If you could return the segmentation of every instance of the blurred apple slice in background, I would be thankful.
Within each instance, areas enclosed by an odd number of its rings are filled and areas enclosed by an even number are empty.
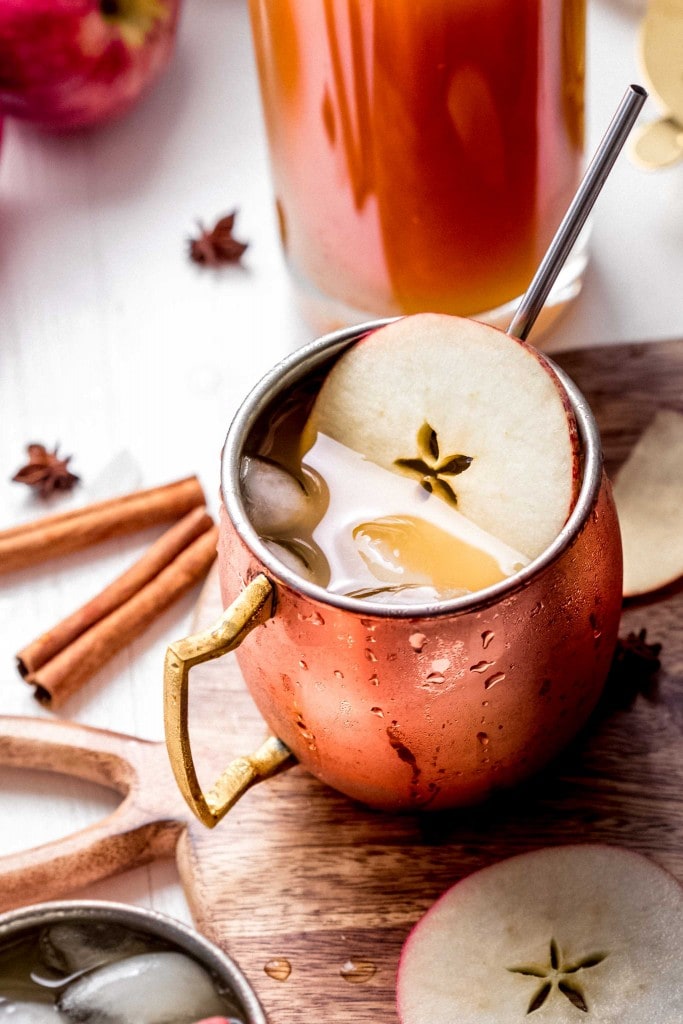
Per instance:
[[[126,113],[169,63],[175,38],[178,14],[178,0],[0,0],[0,109],[6,114],[21,118],[46,129],[63,130],[87,127]]]
[[[659,410],[615,476],[613,492],[620,523],[624,553],[624,597],[632,597],[643,595],[672,583],[683,575],[683,415],[674,410]]]
[[[312,446],[319,432],[364,455],[369,460],[415,479],[423,488],[439,496],[488,533],[532,559],[541,553],[558,534],[573,507],[580,484],[580,452],[575,418],[568,399],[554,371],[538,351],[496,329],[468,319],[437,314],[407,316],[367,335],[342,354],[327,376],[314,405],[303,436],[304,451]]]
[[[671,875],[645,857],[618,847],[586,844],[548,848],[516,856],[469,875],[444,894],[416,925],[404,944],[397,977],[397,1004],[401,1024],[577,1024],[581,1021],[609,1024],[672,1024],[683,1020],[683,991],[679,956],[683,941],[683,889]]]

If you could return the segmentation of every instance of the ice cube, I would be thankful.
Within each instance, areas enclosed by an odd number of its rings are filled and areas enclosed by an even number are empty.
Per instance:
[[[149,950],[149,942],[124,927],[113,922],[96,921],[80,922],[73,921],[54,924],[42,930],[39,940],[40,959],[45,966],[63,976],[84,971]],[[33,973],[39,980],[42,974],[39,967]]]
[[[292,529],[306,518],[308,513],[309,499],[303,484],[282,466],[267,459],[249,455],[242,460],[241,477],[242,489],[250,520],[255,530],[261,534],[273,536]]]
[[[0,1023],[5,1024],[73,1024],[69,1019],[61,1013],[50,1003],[41,1003],[22,1001],[2,1001],[0,1005]]]
[[[282,543],[272,540],[265,540],[265,545],[279,560],[285,566],[304,579],[315,582],[316,577],[313,567],[316,558],[312,548],[303,542],[297,543]]]
[[[185,1024],[189,1021],[226,1013],[226,1002],[217,991],[208,972],[189,957],[177,952],[159,952],[138,955],[99,968],[69,985],[59,998],[58,1005],[74,1022],[94,1024]]]

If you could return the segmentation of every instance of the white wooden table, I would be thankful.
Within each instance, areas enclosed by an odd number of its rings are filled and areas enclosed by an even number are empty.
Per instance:
[[[220,448],[232,414],[244,393],[280,357],[313,336],[293,305],[277,240],[245,4],[239,0],[186,0],[176,59],[158,88],[123,122],[92,133],[64,138],[40,135],[19,124],[7,123],[0,161],[0,527],[35,516],[41,508],[25,489],[9,482],[29,441],[59,442],[85,483],[72,500],[82,501],[198,473],[216,513]],[[582,296],[546,340],[548,351],[612,342],[681,336],[683,323],[683,166],[648,175],[621,157],[594,214],[591,266]],[[14,652],[120,573],[148,544],[150,535],[107,544],[36,569],[0,578],[0,692],[2,713],[49,717],[14,670]],[[59,717],[161,740],[161,664],[166,643],[188,631],[196,592],[161,617],[151,630],[118,656],[67,705]],[[14,852],[83,827],[115,806],[118,798],[94,786],[36,773],[3,770],[0,779],[0,853]],[[636,59],[636,31],[641,5],[632,0],[591,0],[589,27],[588,152],[592,152],[628,82],[640,80]],[[77,895],[148,905],[188,921],[189,913],[172,863],[167,861],[98,884]],[[238,207],[237,235],[251,243],[242,265],[215,272],[196,267],[186,257],[186,242],[198,218],[207,221]],[[650,102],[642,116],[652,120],[658,111]]]

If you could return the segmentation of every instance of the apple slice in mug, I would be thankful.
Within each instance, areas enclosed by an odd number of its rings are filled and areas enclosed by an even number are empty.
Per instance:
[[[574,505],[580,484],[580,452],[575,418],[565,391],[550,365],[536,349],[491,327],[472,320],[439,314],[417,314],[394,322],[365,336],[342,354],[325,379],[301,438],[304,453],[312,447],[319,433],[363,455],[368,460],[415,480],[427,491],[438,496],[486,532],[533,560],[558,534]]]
[[[683,945],[683,890],[675,878],[643,856],[617,847],[587,844],[548,848],[510,858],[469,875],[444,894],[416,925],[404,944],[397,977],[397,1005],[401,1024],[577,1024],[582,1021],[604,1024],[672,1024],[683,1021],[683,990],[679,954]]]

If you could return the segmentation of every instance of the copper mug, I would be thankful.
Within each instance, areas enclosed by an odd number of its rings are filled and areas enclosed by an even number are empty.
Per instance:
[[[224,614],[210,630],[171,644],[166,656],[164,705],[167,745],[177,782],[193,812],[208,826],[214,826],[247,788],[297,760],[326,784],[371,807],[395,810],[436,809],[479,802],[495,789],[511,786],[542,767],[576,735],[597,703],[613,657],[621,608],[622,560],[619,526],[609,484],[604,472],[599,432],[587,402],[567,376],[555,368],[575,411],[583,453],[583,476],[578,500],[567,522],[550,547],[517,574],[476,593],[429,605],[387,606],[331,593],[297,576],[269,551],[250,524],[240,492],[240,465],[246,441],[262,410],[384,320],[328,334],[284,359],[252,390],[231,424],[222,455],[222,500],[218,558]],[[234,649],[250,693],[273,734],[256,753],[233,761],[206,794],[198,783],[188,733],[189,672],[192,666]]]

